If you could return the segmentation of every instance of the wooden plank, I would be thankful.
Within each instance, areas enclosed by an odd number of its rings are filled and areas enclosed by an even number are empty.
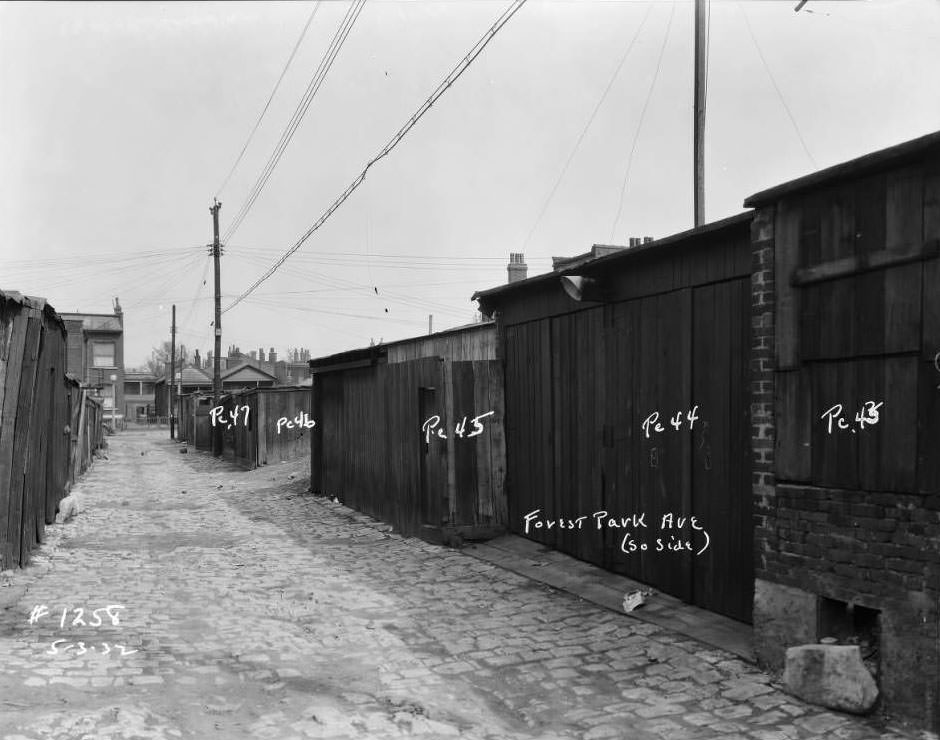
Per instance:
[[[691,430],[693,505],[686,511],[708,529],[711,539],[709,549],[699,555],[690,556],[693,567],[693,602],[707,609],[744,621],[750,621],[753,577],[753,530],[750,482],[750,397],[747,391],[750,372],[746,348],[750,345],[749,327],[750,281],[740,279],[695,289],[693,312],[693,398],[702,417]],[[692,541],[696,551],[704,544],[704,536],[694,534],[689,524],[681,534]]]
[[[641,461],[638,456],[640,442],[637,435],[644,416],[637,408],[638,375],[642,356],[638,340],[639,301],[629,301],[614,305],[608,343],[606,381],[608,385],[607,425],[610,429],[611,461],[609,480],[600,510],[616,515],[628,516],[643,513],[637,478]],[[592,531],[589,536],[601,535],[606,555],[604,565],[615,572],[638,579],[643,571],[640,559],[621,552],[621,546],[625,531],[607,529],[599,533]],[[644,410],[648,403],[644,398],[641,403]]]
[[[639,424],[653,412],[658,412],[664,431],[640,432],[640,462],[638,485],[642,502],[639,511],[646,512],[648,520],[656,527],[664,514],[671,513],[677,516],[691,510],[691,441],[687,432],[674,430],[668,420],[677,413],[686,414],[694,405],[691,399],[691,290],[684,290],[644,300],[641,308],[639,340],[643,355],[638,386],[638,407],[642,409]],[[692,575],[691,554],[676,552],[656,552],[655,538],[663,533],[668,541],[669,533],[650,532],[650,550],[639,553],[643,571],[640,579],[688,602],[692,595]]]
[[[27,338],[28,315],[17,307],[6,314],[10,327],[10,338],[7,344],[7,369],[2,400],[2,428],[0,428],[0,568],[5,569],[13,567],[13,552],[14,542],[9,532],[9,521],[13,483],[13,471],[19,389]]]
[[[919,352],[922,341],[921,323],[923,266],[920,262],[885,270],[884,276],[884,289],[885,293],[884,320],[885,352]],[[937,285],[932,292],[937,293]]]
[[[932,360],[940,350],[940,290],[936,290],[940,283],[940,258],[934,257],[923,264],[922,306],[923,335],[922,340],[922,355],[925,360]],[[930,170],[925,177],[924,188],[923,240],[928,241],[940,241],[940,171]]]
[[[31,409],[35,395],[37,368],[39,357],[39,336],[41,328],[41,318],[38,311],[30,310],[23,312],[27,315],[26,338],[19,388],[17,393],[16,428],[14,442],[7,526],[8,540],[12,545],[13,562],[21,567],[23,518],[29,513],[24,510],[26,482],[27,462],[33,432],[30,425],[31,417]]]
[[[453,438],[457,493],[456,507],[456,524],[476,525],[475,514],[475,504],[479,482],[477,476],[477,448],[475,439],[469,439],[465,436],[466,432],[472,431],[471,420],[478,413],[483,413],[477,407],[473,384],[473,364],[466,362],[452,363],[453,393],[455,414],[447,428],[448,437]],[[463,437],[458,437],[455,433],[455,429],[462,419],[466,419],[467,428]]]
[[[29,451],[25,480],[22,549],[21,562],[28,562],[35,545],[43,541],[44,535],[45,506],[48,481],[47,474],[50,451],[50,426],[54,420],[52,410],[54,370],[48,336],[50,332],[44,315],[40,314],[41,323],[38,361],[34,401],[30,409],[32,416],[30,425],[34,432]]]
[[[855,277],[855,323],[858,328],[856,336],[856,352],[861,355],[882,354],[885,346],[884,323],[885,299],[885,288],[884,273],[877,270],[860,274]],[[857,181],[855,188],[856,253],[860,258],[885,249],[886,177],[882,174]]]
[[[570,436],[572,407],[566,392],[569,387],[571,353],[567,345],[570,335],[568,328],[571,315],[564,315],[552,319],[550,324],[551,340],[550,367],[551,399],[549,423],[552,431],[552,457],[553,470],[551,476],[553,495],[552,506],[546,513],[551,521],[565,516],[571,483],[568,477],[571,473],[570,456],[572,452]],[[557,528],[544,532],[542,540],[545,544],[573,555],[568,545],[567,539]]]
[[[940,457],[937,440],[940,439],[940,371],[932,361],[921,361],[919,365],[918,384],[917,421],[917,490],[924,493],[940,493]]]
[[[795,286],[805,286],[852,276],[876,270],[918,262],[936,256],[939,248],[937,239],[930,239],[917,244],[904,247],[893,251],[885,250],[861,254],[853,257],[846,257],[802,268],[795,271],[792,281]]]
[[[917,372],[918,363],[916,357],[890,357],[884,359],[885,369],[885,400],[878,431],[884,438],[881,461],[883,476],[883,490],[902,492],[913,491],[916,484],[917,428],[918,407]]]
[[[599,307],[576,313],[570,329],[574,332],[570,344],[573,354],[571,368],[570,388],[574,390],[574,413],[572,433],[573,464],[571,498],[563,513],[566,517],[577,517],[573,512],[588,513],[599,510],[601,502],[601,475],[603,467],[603,415],[601,411],[604,401],[604,383],[597,370],[604,367],[602,334],[603,328],[603,308]],[[584,536],[583,532],[566,529],[566,534],[574,541],[572,546],[584,560],[597,564],[603,564],[604,547],[601,538]]]
[[[858,462],[860,487],[865,490],[882,490],[884,479],[882,467],[884,445],[890,444],[889,438],[885,436],[883,423],[890,409],[883,405],[878,409],[880,421],[878,425],[866,425],[865,430],[859,430],[858,444],[859,448]],[[856,361],[857,383],[857,395],[853,405],[860,408],[852,408],[852,415],[861,410],[861,406],[866,400],[884,404],[885,398],[885,359],[879,356]]]
[[[812,430],[814,422],[811,404],[812,399],[806,369],[777,372],[775,376],[775,463],[777,480],[788,482],[809,482],[812,474]]]
[[[890,252],[905,253],[917,248],[922,242],[924,210],[924,178],[922,165],[892,171],[886,176],[885,225],[885,249]]]
[[[813,418],[812,439],[812,480],[816,485],[847,488],[858,488],[858,449],[857,434],[847,429],[839,429],[834,422],[831,433],[826,421],[820,418],[825,412],[838,404],[842,405],[842,417],[852,426],[857,407],[855,362],[827,362],[812,365],[809,370],[811,377]]]
[[[791,277],[799,265],[800,255],[800,244],[801,212],[798,206],[787,201],[780,201],[777,207],[775,230],[775,274],[776,296],[775,337],[777,368],[788,369],[796,367],[799,362],[799,337],[801,309],[800,302],[801,293],[791,285]]]
[[[490,407],[496,411],[495,420],[490,427],[490,461],[492,508],[492,517],[490,524],[500,527],[506,527],[508,523],[507,495],[505,482],[506,476],[506,468],[505,401],[503,367],[498,360],[485,360],[488,370]]]

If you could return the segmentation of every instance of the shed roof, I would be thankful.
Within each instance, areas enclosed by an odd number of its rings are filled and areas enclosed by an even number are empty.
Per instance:
[[[623,249],[594,259],[579,263],[571,267],[542,274],[526,279],[475,292],[470,300],[485,300],[497,296],[501,297],[513,292],[522,290],[554,280],[558,280],[559,276],[595,272],[602,270],[621,269],[631,260],[637,257],[684,243],[691,239],[725,229],[736,227],[749,222],[753,216],[751,210],[745,212],[646,243]]]
[[[45,316],[58,325],[62,332],[66,332],[65,324],[61,315],[42,297],[27,296],[16,291],[0,289],[0,301],[14,303],[23,307],[42,311]]]
[[[757,207],[795,193],[838,181],[861,176],[888,168],[916,162],[922,159],[927,152],[933,149],[940,153],[940,130],[888,148],[882,149],[764,190],[748,197],[744,202],[745,207]]]
[[[181,381],[182,385],[212,385],[212,379],[200,370],[192,367],[182,368],[182,371],[177,370],[175,378]],[[167,375],[165,374],[156,380],[156,382],[166,382]]]
[[[235,379],[242,380],[250,378],[254,380],[256,379],[277,381],[275,376],[248,363],[242,363],[233,367],[221,372],[220,376],[223,381]],[[240,375],[244,377],[236,377],[234,377]]]
[[[416,342],[421,342],[431,339],[472,331],[478,331],[491,328],[494,324],[491,319],[479,322],[458,326],[430,334],[418,336],[346,351],[318,358],[313,358],[308,361],[309,366],[313,372],[322,372],[349,367],[373,364],[386,359],[389,348]]]

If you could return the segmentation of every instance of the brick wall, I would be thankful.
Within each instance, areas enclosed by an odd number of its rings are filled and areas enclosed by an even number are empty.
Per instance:
[[[751,441],[753,460],[752,475],[754,502],[756,563],[755,569],[758,576],[764,567],[767,549],[768,517],[772,511],[774,495],[774,305],[775,298],[774,257],[774,207],[769,207],[756,211],[751,226],[752,256],[751,300]]]
[[[777,369],[777,343],[786,336],[785,316],[775,313],[783,299],[785,274],[775,275],[775,264],[790,273],[807,247],[798,240],[804,232],[780,222],[787,212],[768,204],[757,209],[752,225],[751,341],[751,431],[755,558],[754,646],[759,663],[770,670],[782,669],[786,647],[815,642],[827,635],[826,614],[833,601],[845,603],[847,612],[860,608],[877,611],[877,679],[881,696],[880,712],[937,731],[940,727],[940,494],[924,475],[915,486],[915,477],[888,474],[909,450],[898,448],[898,454],[867,461],[869,467],[882,465],[878,476],[869,475],[867,485],[826,481],[832,469],[809,463],[835,453],[828,439],[802,429],[804,418],[790,413],[806,405],[808,424],[816,423],[822,397],[822,369],[828,358],[798,356],[785,368]],[[936,407],[931,388],[930,362],[922,361],[919,369],[917,410],[903,420],[921,435],[929,434]],[[841,367],[870,367],[876,362],[895,367],[915,361],[896,353],[896,357],[840,357]],[[856,311],[829,303],[827,321],[842,321],[848,333],[860,322]],[[923,292],[923,317],[939,315],[936,292]],[[890,409],[899,383],[896,376],[883,390]],[[918,448],[916,439],[885,438],[885,443]],[[797,332],[807,331],[809,326],[791,313]],[[807,195],[807,212],[822,195]],[[837,388],[851,398],[856,386]],[[849,481],[855,469],[845,465]],[[893,308],[885,304],[886,317]]]

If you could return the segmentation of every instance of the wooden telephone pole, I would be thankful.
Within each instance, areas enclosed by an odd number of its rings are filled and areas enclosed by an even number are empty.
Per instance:
[[[213,405],[216,407],[220,405],[222,392],[220,359],[222,331],[221,326],[221,306],[220,265],[221,247],[219,233],[219,211],[222,204],[216,200],[210,209],[213,219],[213,243],[211,248],[214,261],[214,305],[215,309],[214,326],[213,384]],[[222,453],[222,446],[221,425],[212,428],[213,454],[219,457]]]
[[[707,53],[706,19],[707,13],[706,0],[695,0],[694,13],[695,30],[694,43],[694,138],[693,142],[694,164],[694,196],[693,200],[694,226],[698,227],[704,224],[704,158],[705,134],[706,75]]]
[[[173,303],[172,310],[171,343],[170,376],[168,384],[169,396],[169,415],[170,433],[171,439],[175,439],[175,414],[176,366],[175,360],[176,354],[175,333],[176,335],[176,307]]]

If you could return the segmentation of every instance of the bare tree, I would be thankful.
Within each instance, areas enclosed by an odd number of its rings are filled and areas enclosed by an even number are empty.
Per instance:
[[[171,345],[170,341],[164,341],[160,346],[152,349],[151,356],[147,361],[146,366],[148,371],[152,374],[158,377],[169,372],[169,368],[171,351]],[[190,361],[190,354],[187,348],[182,344],[177,346],[176,351],[176,357],[177,367],[182,367]]]

